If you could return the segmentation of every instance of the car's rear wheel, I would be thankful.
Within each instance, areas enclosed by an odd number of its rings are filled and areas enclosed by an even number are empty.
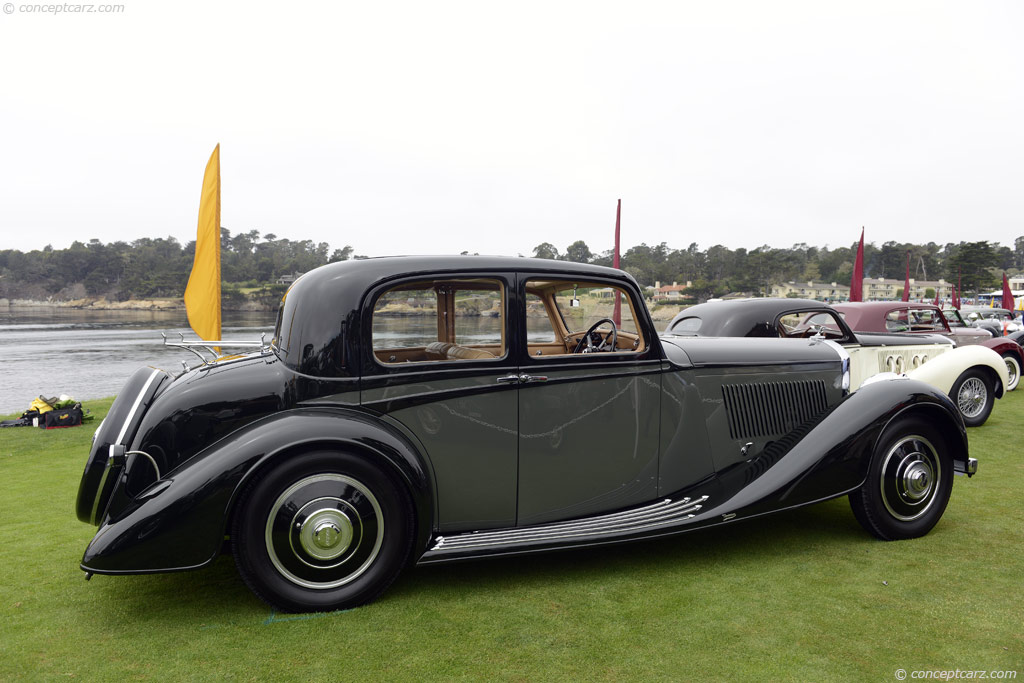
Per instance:
[[[1006,365],[1009,377],[1006,389],[1008,391],[1012,391],[1016,389],[1019,383],[1021,368],[1020,362],[1016,356],[1012,353],[1005,353],[1003,358]]]
[[[977,369],[968,369],[958,377],[954,383],[950,392],[950,397],[957,406],[966,426],[974,427],[983,425],[987,420],[992,410],[995,398],[993,385],[991,379],[983,372]]]
[[[386,473],[353,454],[317,452],[297,456],[265,472],[247,487],[234,514],[231,532],[236,563],[245,582],[260,598],[281,611],[304,612],[346,609],[374,600],[392,583],[407,561],[413,535],[412,505],[403,487]]]
[[[950,496],[953,474],[952,457],[942,435],[921,418],[903,418],[886,427],[873,455],[867,478],[860,488],[849,495],[850,504],[856,518],[867,531],[882,540],[898,540],[923,536],[931,530],[942,516]]]

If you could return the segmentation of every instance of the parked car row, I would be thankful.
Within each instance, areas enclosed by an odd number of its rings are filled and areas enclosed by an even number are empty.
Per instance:
[[[865,531],[885,541],[926,535],[940,519],[950,496],[954,472],[973,476],[978,462],[969,455],[964,419],[979,424],[1008,385],[1007,366],[996,352],[979,345],[957,348],[947,337],[855,333],[835,310],[814,302],[768,300],[693,307],[659,335],[634,278],[619,270],[559,261],[465,256],[368,259],[329,264],[297,279],[282,300],[272,341],[248,354],[210,358],[182,372],[143,367],[130,378],[95,434],[78,493],[77,516],[98,528],[80,563],[87,575],[165,572],[205,568],[223,552],[233,553],[240,574],[256,595],[282,611],[345,609],[374,600],[410,565],[617,543],[680,534],[845,496]]]
[[[831,306],[811,300],[766,298],[701,304],[682,311],[668,325],[666,331],[674,334],[719,337],[744,336],[765,336],[787,338],[819,337],[841,345],[851,357],[853,390],[882,373],[903,374],[924,381],[950,396],[967,426],[980,426],[988,419],[996,399],[1017,386],[1024,361],[1024,351],[1017,342],[1004,338],[997,339],[980,330],[969,329],[955,333],[947,324],[941,310],[932,305],[897,302],[848,303]]]

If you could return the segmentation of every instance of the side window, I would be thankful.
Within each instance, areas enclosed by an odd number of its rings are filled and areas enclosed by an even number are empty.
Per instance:
[[[505,316],[505,289],[499,281],[480,279],[438,279],[404,284],[386,291],[377,298],[373,308],[371,333],[373,354],[378,361],[385,364],[420,362],[479,360],[502,357],[506,354]]]
[[[807,338],[819,335],[827,339],[839,339],[843,337],[843,331],[836,317],[830,312],[798,312],[782,315],[778,321],[778,328],[781,336],[788,337]]]
[[[535,293],[528,293],[526,299],[526,312],[527,334],[528,344],[550,344],[557,343],[558,339],[547,310],[541,297]]]
[[[885,324],[887,332],[905,332],[910,331],[910,325],[906,310],[895,310],[888,313],[885,320]]]
[[[913,331],[945,331],[944,327],[934,311],[930,309],[915,309],[910,311],[910,319]]]
[[[604,352],[639,352],[646,349],[647,344],[638,328],[634,304],[627,292],[619,287],[590,282],[543,279],[527,280],[527,331],[530,356],[562,355],[597,350]],[[616,299],[619,303],[618,321],[614,326],[614,348],[611,322],[606,322],[593,327],[602,320],[614,321]],[[585,334],[594,327],[590,345],[586,343]]]

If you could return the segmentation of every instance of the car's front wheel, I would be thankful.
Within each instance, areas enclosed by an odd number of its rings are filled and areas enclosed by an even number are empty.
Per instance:
[[[950,397],[957,406],[966,426],[975,427],[983,425],[987,420],[992,410],[995,398],[993,385],[991,379],[982,371],[972,368],[963,372],[953,384],[950,393]]]
[[[921,418],[902,418],[887,427],[879,441],[872,458],[867,479],[861,487],[849,495],[850,504],[856,518],[867,531],[882,540],[898,540],[923,536],[935,526],[946,508],[951,493],[953,474],[952,457],[942,435]]]
[[[392,583],[407,561],[413,535],[412,505],[402,486],[386,473],[358,456],[344,453],[320,452],[299,455],[267,471],[245,488],[233,518],[231,534],[237,567],[246,584],[263,600],[282,611],[305,612],[346,609],[374,600]]]
[[[1021,368],[1020,362],[1016,356],[1012,353],[1005,353],[1003,358],[1006,365],[1009,377],[1006,389],[1008,391],[1012,391],[1016,389],[1019,383]]]

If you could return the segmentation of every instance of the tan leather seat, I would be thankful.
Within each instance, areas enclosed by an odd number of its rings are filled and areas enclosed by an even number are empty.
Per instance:
[[[425,347],[426,360],[437,361],[448,359],[448,352],[454,345],[450,343],[437,341],[429,344]]]
[[[447,351],[447,357],[451,360],[463,360],[478,359],[495,358],[494,354],[484,350],[452,345]]]

